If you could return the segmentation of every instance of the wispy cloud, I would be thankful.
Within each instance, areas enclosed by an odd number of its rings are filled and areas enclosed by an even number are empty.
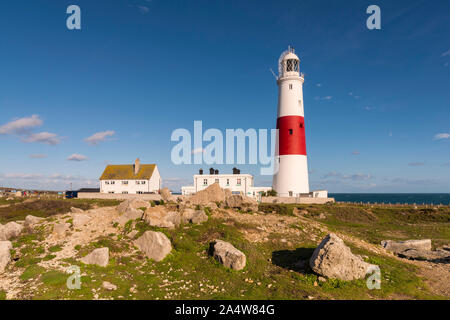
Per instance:
[[[352,155],[359,155],[360,153],[360,152],[356,150],[352,152]]]
[[[7,134],[11,135],[12,134],[16,134],[20,135],[29,133],[31,129],[41,126],[43,122],[38,115],[33,115],[29,117],[26,117],[14,120],[1,126],[0,127],[0,134]]]
[[[323,97],[315,97],[315,100],[332,100],[333,96],[325,96]]]
[[[145,6],[139,5],[137,7],[142,14],[146,14],[150,11],[149,7]]]
[[[67,159],[69,161],[79,161],[77,162],[83,161],[89,159],[85,156],[80,154],[74,154],[70,155]]]
[[[323,176],[323,179],[334,178],[342,180],[348,180],[357,181],[368,180],[372,179],[372,175],[368,174],[357,173],[355,174],[346,175],[335,171],[331,171]]]
[[[47,155],[45,154],[33,154],[29,155],[29,158],[34,159],[40,159],[47,158]]]
[[[103,142],[107,140],[107,138],[112,136],[115,135],[115,131],[109,130],[107,131],[105,131],[96,133],[89,137],[83,140],[86,142],[91,145],[97,145],[101,142]]]
[[[61,138],[56,134],[47,132],[42,132],[38,133],[33,133],[22,139],[22,141],[26,142],[27,143],[33,143],[37,142],[46,144],[51,145],[56,145],[60,143],[61,142]]]
[[[318,87],[322,87],[322,84],[321,83],[317,83],[316,86]]]
[[[408,166],[416,167],[419,166],[424,166],[425,164],[425,162],[410,162],[412,163],[408,163]]]
[[[450,50],[447,51],[442,53],[441,56],[442,57],[450,56]]]
[[[450,138],[450,134],[448,133],[438,133],[440,134],[436,134],[434,137],[434,140],[448,139]]]

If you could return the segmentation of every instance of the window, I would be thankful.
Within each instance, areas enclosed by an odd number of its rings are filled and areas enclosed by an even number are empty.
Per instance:
[[[108,185],[110,184],[109,181],[105,181],[105,184]]]
[[[289,130],[289,134],[292,135],[293,135],[293,129],[287,129]]]
[[[128,191],[123,191],[122,194],[128,194]]]
[[[299,126],[301,128],[303,128],[303,123],[300,123]]]
[[[237,186],[240,186],[241,184],[241,179],[237,179]]]
[[[289,84],[289,89],[292,90],[293,86],[292,84]]]
[[[135,181],[135,184],[138,185],[140,184],[140,181]]]
[[[292,197],[293,196],[293,192],[291,191],[289,191],[289,197]]]
[[[229,179],[226,179],[226,185],[229,186]]]
[[[144,185],[146,184],[146,181],[141,181],[141,184]]]
[[[114,185],[115,183],[115,181],[111,181],[111,185]]]
[[[207,179],[203,179],[203,184],[204,186],[208,185],[208,180]]]
[[[286,71],[289,72],[298,72],[299,70],[299,61],[295,59],[290,59],[286,61]]]
[[[114,191],[109,191],[110,194],[114,194]]]
[[[128,185],[128,181],[122,181],[122,185]]]

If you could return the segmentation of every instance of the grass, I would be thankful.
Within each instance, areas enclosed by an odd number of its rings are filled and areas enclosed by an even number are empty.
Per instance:
[[[56,299],[60,298],[81,299],[93,299],[94,291],[102,298],[125,299],[291,299],[307,299],[310,295],[317,299],[384,299],[399,295],[410,298],[431,299],[444,298],[430,294],[423,282],[415,274],[414,267],[391,258],[378,257],[357,248],[351,248],[354,253],[367,255],[369,262],[378,264],[382,271],[382,279],[381,290],[368,290],[364,280],[349,281],[331,280],[324,282],[318,281],[318,277],[309,270],[304,273],[299,272],[293,265],[296,261],[310,258],[316,244],[298,239],[294,250],[272,242],[260,243],[252,243],[245,240],[237,227],[225,224],[222,220],[211,218],[203,225],[183,225],[174,230],[151,227],[142,222],[136,224],[136,229],[141,234],[147,230],[160,231],[167,235],[173,246],[172,252],[161,262],[155,262],[133,251],[131,247],[122,246],[123,242],[102,238],[79,250],[80,256],[89,253],[94,247],[110,247],[111,256],[109,265],[105,268],[92,265],[82,265],[75,259],[66,259],[67,264],[79,265],[83,274],[81,290],[70,290],[66,288],[65,282],[69,275],[54,271],[48,275],[42,275],[41,286],[35,299]],[[247,255],[247,266],[241,271],[230,270],[224,267],[207,254],[210,242],[218,238],[230,242]],[[104,280],[119,286],[116,291],[107,291],[100,286]],[[135,293],[129,291],[133,287],[137,289]]]

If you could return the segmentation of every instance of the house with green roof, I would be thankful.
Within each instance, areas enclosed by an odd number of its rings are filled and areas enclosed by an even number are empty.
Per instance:
[[[134,164],[116,165],[108,165],[100,178],[100,192],[103,193],[128,194],[144,194],[159,193],[162,183],[161,177],[158,168],[156,164],[141,164],[139,159],[136,159]]]

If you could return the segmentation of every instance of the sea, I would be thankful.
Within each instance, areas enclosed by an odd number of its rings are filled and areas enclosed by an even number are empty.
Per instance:
[[[329,197],[335,198],[336,202],[372,203],[399,204],[425,204],[440,205],[438,204],[446,205],[450,205],[450,193],[330,193]]]

